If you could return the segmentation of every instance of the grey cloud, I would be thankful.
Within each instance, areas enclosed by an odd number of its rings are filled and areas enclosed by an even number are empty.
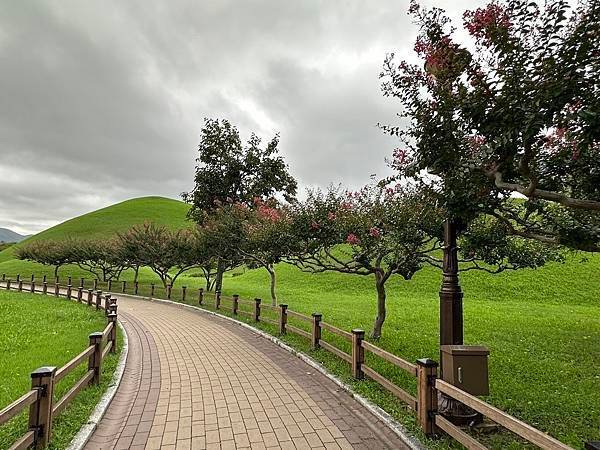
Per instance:
[[[0,195],[0,225],[31,233],[70,217],[137,195],[162,195],[174,197],[191,187],[198,136],[203,117],[225,117],[237,124],[246,138],[252,130],[268,138],[277,131],[281,133],[281,149],[302,186],[341,182],[353,188],[367,181],[370,173],[386,174],[385,159],[396,143],[377,129],[376,123],[394,121],[397,104],[380,96],[378,75],[385,52],[394,51],[409,54],[415,30],[405,14],[409,2],[314,1],[176,1],[154,0],[83,2],[77,0],[4,2],[0,19]]]

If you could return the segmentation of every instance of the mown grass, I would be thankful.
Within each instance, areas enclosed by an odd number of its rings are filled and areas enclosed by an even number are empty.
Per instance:
[[[102,331],[107,324],[103,313],[72,301],[39,295],[7,292],[3,290],[0,293],[0,381],[0,408],[4,407],[29,390],[31,385],[30,373],[37,368],[43,366],[53,366],[60,367],[89,345],[89,334],[96,331]],[[101,383],[96,386],[91,386],[82,391],[75,399],[54,421],[53,434],[49,449],[64,449],[83,425],[110,383],[117,364],[120,346],[118,352],[107,356],[103,364]],[[7,448],[19,437],[26,432],[28,412],[24,412],[0,428],[0,448]],[[55,390],[55,399],[61,398],[87,370],[85,362],[57,384]]]
[[[600,439],[600,290],[600,256],[589,256],[586,261],[574,254],[563,264],[553,264],[538,270],[526,270],[495,275],[471,272],[462,275],[461,281],[464,292],[465,343],[486,345],[491,349],[490,364],[491,395],[485,400],[572,445],[581,449],[583,440]],[[288,304],[290,309],[309,314],[316,311],[323,313],[325,320],[343,329],[363,328],[369,332],[375,315],[375,296],[372,278],[333,273],[306,274],[293,267],[281,264],[277,266],[279,300]],[[425,268],[408,282],[395,277],[388,284],[388,317],[378,345],[410,361],[423,357],[438,359],[438,292],[441,276],[435,268]],[[268,304],[269,294],[268,278],[265,270],[240,270],[225,277],[224,295],[240,294],[244,298],[262,297]],[[28,278],[32,272],[38,277],[52,274],[52,268],[4,257],[0,254],[0,274],[5,273],[14,279],[17,273]],[[370,392],[376,402],[393,411],[403,411],[401,420],[411,428],[415,417],[395,403],[372,383],[362,382],[355,387]],[[147,208],[153,210],[146,218],[160,216],[174,226],[185,224],[186,205],[176,200],[172,217],[165,217],[163,205],[152,206],[154,200],[149,197]],[[188,299],[195,298],[204,280],[197,271],[191,271],[178,280],[174,294],[176,300],[182,285],[188,286]],[[374,368],[414,394],[414,382],[393,367],[373,361]],[[122,218],[112,212],[103,218],[103,232],[109,233],[131,219]],[[156,296],[165,296],[159,281],[151,271],[144,269],[140,273],[141,284],[157,283]],[[70,273],[75,280],[83,276],[89,279],[91,275],[71,265],[60,270],[61,284]],[[76,218],[69,233],[85,235],[91,231]],[[507,448],[506,435],[493,444],[498,448]],[[122,279],[132,280],[132,273],[127,272]],[[66,235],[59,225],[54,233]],[[344,364],[331,362],[333,369]],[[126,207],[118,214],[129,215]],[[144,222],[140,212],[135,220]],[[511,444],[520,449],[522,444]]]

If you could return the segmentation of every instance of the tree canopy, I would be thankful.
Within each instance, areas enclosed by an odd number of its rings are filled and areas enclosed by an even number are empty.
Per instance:
[[[414,49],[423,65],[399,61],[393,53],[386,58],[382,74],[384,95],[398,99],[402,106],[401,116],[408,120],[405,126],[383,125],[385,132],[400,138],[402,146],[395,150],[391,164],[401,177],[415,177],[427,181],[437,189],[439,197],[451,214],[467,223],[478,213],[486,213],[510,234],[587,251],[600,251],[600,60],[600,3],[582,0],[574,9],[564,0],[549,0],[542,9],[537,3],[523,0],[495,1],[482,8],[465,12],[463,27],[472,38],[471,42],[459,42],[449,20],[441,9],[426,10],[413,1],[410,10],[420,30]]]

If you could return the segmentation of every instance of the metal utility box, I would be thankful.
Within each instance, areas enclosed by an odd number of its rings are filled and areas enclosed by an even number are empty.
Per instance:
[[[488,362],[489,351],[485,346],[451,345],[442,345],[441,350],[442,360],[443,380],[473,395],[489,395]]]

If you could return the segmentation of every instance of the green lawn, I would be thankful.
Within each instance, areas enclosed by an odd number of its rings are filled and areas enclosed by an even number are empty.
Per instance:
[[[572,256],[563,264],[553,264],[538,270],[526,270],[495,275],[471,272],[463,275],[461,280],[464,293],[465,343],[482,344],[491,348],[490,371],[491,394],[486,400],[573,446],[581,448],[583,440],[600,439],[600,280],[600,254],[582,262],[581,256]],[[331,273],[312,275],[286,265],[278,265],[278,297],[293,310],[306,313],[323,312],[324,320],[347,330],[358,327],[370,330],[375,313],[373,278]],[[411,361],[424,357],[438,358],[438,291],[441,277],[439,271],[427,267],[408,282],[395,277],[388,284],[388,316],[379,345]],[[185,214],[188,206],[178,201],[153,197],[133,200],[66,222],[37,236],[56,237],[69,235],[109,234],[131,224],[155,219],[175,227],[186,225]],[[244,298],[261,297],[268,301],[268,278],[265,271],[258,269],[227,274],[224,286],[224,295],[238,293]],[[53,274],[52,268],[12,259],[11,248],[0,253],[0,271],[13,279],[18,272],[25,278],[35,273],[37,277]],[[414,431],[414,417],[369,382],[354,383],[357,389],[384,405]],[[414,380],[407,379],[398,370],[373,361],[379,371],[414,393]],[[177,287],[188,285],[188,297],[195,296],[203,280],[199,273],[193,271],[178,280]],[[319,352],[314,357],[325,360],[331,369],[345,377],[345,365]],[[64,267],[60,272],[62,284],[69,273],[75,278],[91,276],[76,267]],[[157,278],[149,269],[142,269],[139,282],[160,284]],[[508,448],[506,435],[491,441],[495,448]],[[98,222],[88,222],[89,217],[98,216]],[[132,280],[132,273],[124,273],[124,279]],[[301,347],[306,344],[301,339],[293,342]],[[446,442],[430,444],[444,448]],[[513,444],[513,448],[522,448],[521,444]]]
[[[1,290],[0,295],[0,384],[0,408],[4,407],[29,390],[31,384],[30,373],[37,368],[43,366],[61,366],[89,345],[88,335],[93,332],[103,330],[106,325],[105,314],[72,301],[47,296],[8,292]],[[104,362],[101,385],[91,386],[80,393],[65,411],[55,418],[50,449],[64,449],[87,419],[109,384],[118,360],[118,353],[107,356]],[[0,448],[7,448],[27,430],[27,410],[0,428]],[[87,364],[83,364],[58,383],[55,389],[55,399],[61,398],[87,370]]]

